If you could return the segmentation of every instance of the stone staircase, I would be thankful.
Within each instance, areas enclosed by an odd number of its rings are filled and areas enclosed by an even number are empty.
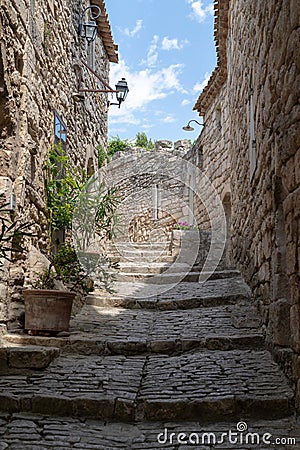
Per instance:
[[[122,262],[135,262],[148,263],[155,262],[159,263],[161,262],[172,263],[175,259],[178,254],[179,249],[171,246],[171,242],[167,241],[165,242],[152,242],[150,243],[146,242],[142,243],[124,242],[116,242],[110,245],[108,249],[108,255],[113,261]]]
[[[138,263],[122,261],[121,274],[112,295],[98,291],[89,296],[85,305],[77,316],[73,318],[69,334],[55,337],[8,334],[3,338],[2,373],[0,380],[0,449],[56,450],[67,449],[120,449],[194,449],[197,438],[201,449],[257,449],[274,448],[259,441],[250,446],[243,441],[233,445],[227,437],[222,444],[220,435],[233,430],[241,435],[242,427],[248,426],[250,432],[257,433],[261,440],[264,433],[269,433],[274,437],[294,437],[297,445],[276,445],[278,449],[300,448],[299,422],[294,414],[293,390],[265,347],[260,322],[250,290],[236,270],[217,271],[204,283],[196,282],[200,269],[194,266],[179,284],[172,284],[172,272],[158,285],[147,282],[151,275],[155,277],[162,276],[168,263]],[[44,364],[32,363],[32,350],[44,356]],[[209,432],[217,436],[215,444],[213,435],[202,435]],[[184,267],[173,267],[176,273]],[[186,436],[194,439],[187,443]],[[15,363],[18,354],[20,363]]]

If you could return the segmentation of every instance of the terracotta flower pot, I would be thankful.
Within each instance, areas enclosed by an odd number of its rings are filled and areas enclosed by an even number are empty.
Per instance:
[[[75,297],[75,293],[66,291],[54,290],[24,289],[23,293],[25,301],[25,329],[35,331],[46,331],[53,332],[68,331],[73,301]]]

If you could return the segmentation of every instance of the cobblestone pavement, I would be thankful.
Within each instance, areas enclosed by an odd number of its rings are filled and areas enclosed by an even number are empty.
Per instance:
[[[0,381],[0,401],[11,411],[33,411],[44,414],[49,413],[54,409],[56,414],[127,420],[139,419],[164,420],[169,418],[177,420],[209,417],[213,419],[223,414],[236,416],[246,413],[255,417],[268,414],[269,409],[272,415],[282,416],[290,411],[290,401],[293,395],[275,364],[266,351],[213,351],[193,352],[171,357],[165,355],[149,356],[106,356],[101,358],[97,356],[88,357],[75,355],[58,357],[44,372],[23,376],[8,377]]]
[[[250,290],[239,275],[233,272],[203,283],[183,282],[160,295],[138,299],[131,296],[133,290],[144,290],[145,284],[140,282],[118,283],[116,293],[110,296],[97,293],[89,297],[88,302],[71,322],[70,333],[55,337],[47,336],[32,336],[14,333],[5,336],[2,352],[2,374],[0,384],[0,450],[90,449],[107,450],[120,449],[183,450],[193,448],[198,450],[221,449],[233,450],[300,449],[299,420],[294,416],[293,391],[280,370],[264,347],[264,338]],[[246,421],[252,436],[241,435],[241,429],[237,430],[237,422]],[[237,437],[228,431],[238,432],[239,445],[233,440]],[[262,440],[265,432],[273,436],[266,437],[267,443]],[[289,438],[295,438],[296,442],[287,443]],[[283,439],[275,446],[275,438]]]
[[[67,418],[48,417],[23,413],[0,416],[0,450],[57,450],[70,449],[93,450],[159,450],[163,449],[174,450],[186,450],[195,449],[199,450],[220,449],[232,450],[237,449],[244,450],[248,449],[259,450],[278,450],[299,449],[298,445],[288,444],[288,439],[300,440],[300,422],[294,417],[278,420],[258,420],[244,422],[248,428],[248,432],[256,435],[247,437],[247,433],[237,432],[237,423],[233,421],[207,425],[196,421],[190,422],[148,422],[131,424]],[[272,443],[279,439],[277,446],[264,444],[263,439]],[[231,444],[237,440],[241,440],[241,435],[243,444]],[[238,433],[229,438],[229,430]],[[183,441],[189,441],[190,445],[179,443]],[[214,437],[219,444],[213,445]],[[222,444],[222,433],[227,434],[223,439]],[[179,434],[184,432],[185,436]],[[209,435],[204,433],[214,433]],[[201,445],[196,445],[197,441]]]

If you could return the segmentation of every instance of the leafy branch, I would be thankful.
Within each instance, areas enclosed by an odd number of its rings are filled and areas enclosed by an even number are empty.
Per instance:
[[[77,199],[84,185],[87,180],[87,176],[84,170],[72,166],[66,153],[60,144],[53,146],[50,151],[45,165],[46,175],[47,206],[49,211],[49,220],[51,231],[55,231],[63,229],[71,230],[72,225],[72,219]]]
[[[4,264],[3,260],[11,261],[11,252],[17,252],[19,253],[24,251],[24,236],[33,236],[29,229],[33,224],[29,222],[24,223],[20,223],[19,220],[12,220],[10,216],[11,212],[8,208],[7,210],[8,203],[0,207],[0,269]]]

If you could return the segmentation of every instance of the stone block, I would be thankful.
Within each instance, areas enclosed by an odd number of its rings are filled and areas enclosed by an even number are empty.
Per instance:
[[[293,377],[296,379],[300,379],[300,356],[296,354],[294,354],[293,357],[293,364],[292,362],[293,370]]]
[[[12,181],[10,178],[1,176],[0,179],[0,194],[3,194],[5,198],[5,202],[8,203],[12,192]]]
[[[299,4],[298,0],[290,0],[290,16],[291,26],[293,29],[299,27],[300,19],[300,13]]]
[[[287,246],[286,251],[286,255],[287,275],[291,275],[297,272],[297,258],[298,246],[295,242],[290,242]]]
[[[10,283],[12,283],[15,285],[23,285],[24,281],[24,272],[22,267],[16,266],[12,266],[9,271],[10,279]]]
[[[6,372],[7,368],[8,370],[8,366],[7,349],[4,347],[0,347],[0,372]]]
[[[300,353],[300,306],[298,305],[293,305],[291,308],[290,314],[291,328],[291,341],[292,347],[296,352]]]
[[[50,363],[53,359],[59,355],[59,349],[55,347],[24,346],[24,347],[7,347],[8,359],[8,364],[10,368],[42,369],[45,369]]]
[[[18,302],[11,302],[9,305],[8,319],[11,321],[15,320],[19,320],[23,321],[24,319],[25,313],[25,309],[24,305]]]
[[[39,250],[32,246],[29,251],[28,254],[28,260],[29,276],[32,281],[36,278],[37,274],[41,273],[46,270],[47,270],[50,264],[49,260],[42,254]]]
[[[291,299],[293,304],[299,304],[300,302],[300,281],[298,275],[295,274],[290,277],[289,278],[291,294]]]
[[[295,402],[297,410],[300,411],[300,380],[298,380],[296,386]]]
[[[157,149],[172,149],[173,147],[173,142],[169,140],[159,140],[158,142],[157,140],[155,144],[156,148]]]
[[[289,302],[285,299],[280,299],[270,304],[269,309],[269,322],[267,332],[267,339],[276,345],[282,346],[286,346],[290,345],[291,332],[290,325],[290,312],[291,306]]]

